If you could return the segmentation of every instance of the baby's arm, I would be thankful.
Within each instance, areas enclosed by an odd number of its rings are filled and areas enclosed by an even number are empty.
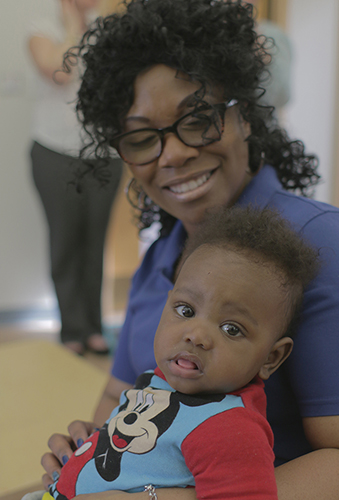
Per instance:
[[[274,471],[274,456],[272,448],[272,433],[267,421],[255,411],[242,408],[235,408],[228,411],[214,416],[204,422],[185,439],[182,445],[182,450],[187,465],[195,477],[197,498],[207,500],[225,499],[262,500],[277,500],[277,489]]]

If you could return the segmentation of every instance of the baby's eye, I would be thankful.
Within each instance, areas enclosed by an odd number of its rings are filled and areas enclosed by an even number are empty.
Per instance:
[[[231,323],[227,323],[223,325],[222,324],[221,328],[223,332],[232,337],[241,336],[242,334],[240,328],[235,325]]]
[[[186,305],[182,305],[175,307],[175,309],[179,315],[185,317],[185,318],[189,318],[194,316],[194,312],[192,308],[190,306]]]

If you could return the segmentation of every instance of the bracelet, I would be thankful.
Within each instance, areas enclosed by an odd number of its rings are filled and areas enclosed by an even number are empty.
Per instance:
[[[153,485],[149,484],[149,485],[144,486],[144,491],[147,492],[148,492],[150,500],[158,500],[158,499],[155,487]]]

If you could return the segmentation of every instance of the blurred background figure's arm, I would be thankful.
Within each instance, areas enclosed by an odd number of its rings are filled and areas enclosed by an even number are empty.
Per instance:
[[[50,38],[45,35],[38,32],[35,35],[32,28],[32,34],[29,38],[28,43],[29,49],[35,64],[41,74],[51,81],[54,81],[59,84],[67,84],[72,78],[72,74],[61,71],[63,62],[63,57],[66,51],[71,47],[77,44],[86,28],[85,16],[76,6],[75,0],[59,0],[61,6],[62,20],[65,35],[63,40],[58,43],[52,37]]]
[[[272,56],[272,60],[268,68],[271,75],[262,83],[266,91],[262,99],[265,104],[274,106],[278,110],[284,106],[289,101],[291,94],[291,78],[292,48],[291,43],[285,32],[274,22],[267,20],[263,20],[258,23],[257,29],[258,33],[270,38],[274,39],[274,44],[269,52]]]
[[[268,68],[269,73],[265,72],[263,76],[262,86],[265,90],[265,94],[262,98],[262,103],[270,106],[274,106],[279,114],[279,110],[285,106],[290,99],[291,95],[291,74],[293,50],[289,37],[282,27],[276,22],[270,18],[270,13],[269,2],[262,0],[247,0],[253,5],[256,10],[257,26],[256,30],[259,35],[261,34],[274,41],[272,43],[269,39],[267,49],[272,58]]]

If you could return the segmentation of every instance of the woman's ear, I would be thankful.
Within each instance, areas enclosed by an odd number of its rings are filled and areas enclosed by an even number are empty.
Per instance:
[[[249,122],[247,122],[241,118],[243,133],[246,140],[251,134],[251,126]]]
[[[287,359],[291,352],[293,347],[293,340],[289,337],[283,337],[274,344],[268,356],[259,371],[258,374],[261,379],[266,380],[276,371],[283,362]]]
[[[244,140],[246,140],[251,134],[251,126],[250,122],[245,121],[242,115],[241,114],[239,108],[238,111],[238,115],[241,129],[243,134]]]

